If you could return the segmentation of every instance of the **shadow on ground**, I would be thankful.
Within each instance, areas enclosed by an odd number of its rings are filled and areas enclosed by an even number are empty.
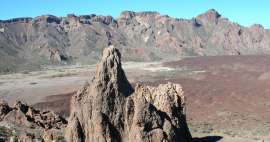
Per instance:
[[[205,137],[197,138],[193,138],[192,142],[217,142],[223,138],[220,136],[207,136]]]

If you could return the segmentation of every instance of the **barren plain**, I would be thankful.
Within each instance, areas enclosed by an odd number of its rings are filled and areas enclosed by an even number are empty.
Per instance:
[[[220,142],[245,142],[270,141],[270,66],[270,56],[266,55],[241,55],[239,56],[222,56],[196,57],[186,58],[179,61],[169,62],[127,62],[123,64],[124,69],[129,80],[134,85],[139,82],[155,86],[160,83],[172,82],[182,84],[187,101],[187,118],[191,132],[195,141]],[[94,65],[86,66],[75,66],[53,67],[47,68],[42,71],[28,72],[23,72],[14,74],[0,75],[0,97],[8,101],[11,105],[17,100],[22,100],[41,109],[51,109],[68,118],[69,112],[69,105],[70,97],[87,81],[92,77],[96,66]]]

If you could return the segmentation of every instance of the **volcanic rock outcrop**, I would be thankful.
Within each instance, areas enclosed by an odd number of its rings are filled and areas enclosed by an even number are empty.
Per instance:
[[[1,141],[3,136],[2,136],[4,132],[2,131],[6,130],[7,136],[6,134],[5,140],[8,141],[13,141],[10,139],[13,139],[21,142],[42,141],[47,142],[51,142],[53,140],[55,140],[59,133],[62,135],[61,129],[65,128],[67,124],[66,120],[60,116],[56,114],[51,111],[40,111],[26,104],[19,101],[17,101],[13,107],[9,106],[7,103],[2,100],[1,99],[0,106],[0,117],[1,137]],[[49,139],[51,137],[51,141]]]
[[[97,67],[96,74],[92,80],[85,84],[72,99],[71,106],[71,113],[66,131],[66,139],[70,142],[119,142],[123,141],[136,142],[162,142],[166,141],[189,142],[191,141],[191,136],[186,122],[185,113],[185,103],[182,89],[180,85],[170,83],[166,84],[162,84],[157,87],[146,86],[137,84],[134,90],[129,83],[121,66],[121,55],[117,48],[112,47],[104,48],[102,60]]]
[[[46,111],[42,112],[33,108],[33,107],[27,105],[19,101],[15,103],[14,107],[11,107],[6,103],[2,101],[0,105],[0,121],[7,121],[16,123],[20,125],[24,125],[27,123],[32,123],[39,127],[41,127],[45,129],[49,129],[53,128],[58,129],[64,128],[67,123],[67,121],[63,118],[62,117],[57,115],[50,111]]]

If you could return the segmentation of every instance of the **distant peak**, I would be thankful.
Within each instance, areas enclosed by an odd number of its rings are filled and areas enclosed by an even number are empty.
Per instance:
[[[209,9],[209,10],[205,12],[205,14],[209,14],[214,16],[218,18],[221,17],[221,16],[218,11],[217,11],[214,9]]]
[[[130,19],[134,17],[135,15],[136,17],[136,13],[132,11],[123,11],[122,13],[121,11],[120,17],[126,19]]]
[[[53,23],[54,22],[58,24],[60,23],[61,19],[53,15],[41,15],[43,16],[39,16],[34,18],[34,22],[40,22],[45,21],[43,22]]]
[[[160,13],[155,11],[146,11],[140,12],[128,11],[124,11],[120,14],[120,18],[130,19],[136,16],[143,16],[141,17],[147,16],[151,16],[160,15]]]
[[[75,18],[78,17],[74,14],[67,14],[67,17],[70,18]]]
[[[218,11],[214,9],[209,9],[209,10],[205,12],[207,13],[217,13],[215,14],[220,15]]]
[[[132,11],[124,10],[126,11],[122,11],[121,14],[122,15],[130,14],[129,15],[131,14],[132,15],[136,13],[137,12]]]
[[[216,24],[218,23],[218,19],[222,16],[214,9],[209,9],[209,10],[202,14],[198,15],[195,19],[200,21],[205,25],[209,25]]]
[[[142,12],[140,12],[137,14],[143,16],[152,15],[160,15],[160,13],[155,11],[146,11]]]
[[[222,16],[218,13],[220,12],[218,12],[214,9],[210,9],[204,13],[199,15],[198,17],[205,17],[209,18],[214,19],[220,18]]]
[[[254,24],[250,26],[250,28],[259,29],[265,29],[263,28],[265,27],[260,24]]]

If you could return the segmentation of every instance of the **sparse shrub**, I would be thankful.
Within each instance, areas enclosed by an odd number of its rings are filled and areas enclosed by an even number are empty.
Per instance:
[[[65,138],[63,137],[65,136],[58,136],[56,140],[56,142],[66,142]]]
[[[3,126],[0,126],[0,140],[8,141],[11,136],[12,138],[13,133],[11,132],[13,131]]]
[[[12,133],[12,131],[7,128],[3,126],[0,126],[0,136],[5,136],[13,134]]]
[[[25,71],[22,72],[22,74],[29,74],[30,72],[25,70]]]

